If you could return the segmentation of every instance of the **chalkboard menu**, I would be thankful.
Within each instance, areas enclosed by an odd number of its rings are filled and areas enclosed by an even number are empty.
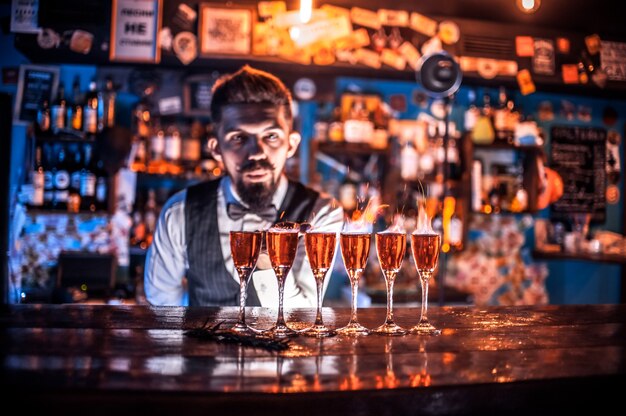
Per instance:
[[[605,195],[606,187],[606,143],[607,133],[605,129],[600,128],[573,126],[554,126],[551,131],[550,167],[560,174],[563,180],[564,188],[563,196],[551,206],[551,215],[554,219],[571,220],[574,213],[591,213],[591,222],[600,223],[606,221],[606,199]]]
[[[56,92],[58,84],[59,68],[57,67],[22,65],[20,69],[14,116],[14,121],[33,122],[36,120],[38,110],[46,99],[51,104]]]

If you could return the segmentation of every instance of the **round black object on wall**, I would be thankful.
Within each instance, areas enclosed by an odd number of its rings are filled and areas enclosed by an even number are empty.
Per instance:
[[[451,55],[444,51],[429,54],[421,57],[416,70],[416,79],[424,88],[430,97],[439,98],[448,97],[456,92],[460,86],[462,78],[462,72],[458,64]]]

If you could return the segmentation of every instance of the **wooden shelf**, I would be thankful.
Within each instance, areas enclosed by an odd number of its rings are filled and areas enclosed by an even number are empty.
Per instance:
[[[626,256],[611,254],[577,253],[555,252],[547,252],[536,249],[532,251],[532,255],[535,259],[552,260],[565,260],[584,261],[606,263],[617,264],[622,265],[626,264]]]
[[[369,144],[365,143],[337,142],[315,142],[314,146],[316,146],[317,150],[331,155],[336,154],[353,154],[360,155],[383,154],[387,154],[390,148],[372,148]]]
[[[527,145],[516,145],[504,142],[495,141],[494,143],[490,144],[479,144],[473,143],[474,150],[491,150],[495,151],[500,150],[511,150],[529,152],[539,152],[543,150],[542,146],[534,145],[535,146]]]

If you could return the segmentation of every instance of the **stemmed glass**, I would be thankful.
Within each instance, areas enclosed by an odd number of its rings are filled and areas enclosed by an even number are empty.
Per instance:
[[[370,251],[371,237],[371,233],[367,232],[342,232],[340,235],[340,247],[343,260],[351,285],[351,314],[349,323],[345,326],[336,330],[337,333],[343,335],[368,335],[371,331],[359,323],[357,317],[357,297],[359,281],[365,269]]]
[[[317,286],[317,310],[315,322],[313,326],[301,332],[303,335],[319,337],[324,337],[336,335],[335,331],[325,326],[323,322],[322,314],[323,284],[326,276],[331,266],[336,247],[337,235],[335,232],[326,232],[308,231],[305,235],[305,248]]]
[[[441,331],[433,326],[429,321],[427,316],[428,302],[428,294],[429,282],[437,265],[440,249],[440,234],[423,234],[415,233],[411,235],[412,245],[412,252],[414,260],[420,279],[422,291],[421,313],[419,323],[410,329],[411,333],[435,335],[439,335]]]
[[[285,281],[292,267],[296,254],[298,244],[299,228],[279,228],[275,226],[266,232],[267,249],[272,267],[278,280],[279,302],[278,314],[276,324],[271,328],[263,332],[270,336],[278,338],[295,336],[299,333],[286,326],[283,314],[283,298]]]
[[[245,334],[255,333],[256,331],[249,327],[245,321],[245,309],[247,294],[247,289],[249,281],[258,259],[262,242],[263,231],[230,231],[230,245],[233,261],[240,279],[239,313],[237,323],[229,330],[236,333]]]
[[[374,330],[375,333],[387,335],[404,335],[407,331],[395,323],[393,319],[393,289],[396,276],[401,267],[406,251],[406,233],[398,232],[383,231],[376,233],[376,243],[377,253],[381,269],[383,273],[386,285],[387,299],[387,310],[385,322],[380,326]]]

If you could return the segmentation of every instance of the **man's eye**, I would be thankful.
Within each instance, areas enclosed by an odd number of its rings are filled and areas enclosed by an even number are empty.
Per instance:
[[[245,139],[245,135],[241,134],[234,134],[229,137],[229,141],[233,143],[239,143],[244,141]]]
[[[279,135],[276,133],[269,133],[264,136],[264,138],[265,140],[274,141],[279,139]]]

